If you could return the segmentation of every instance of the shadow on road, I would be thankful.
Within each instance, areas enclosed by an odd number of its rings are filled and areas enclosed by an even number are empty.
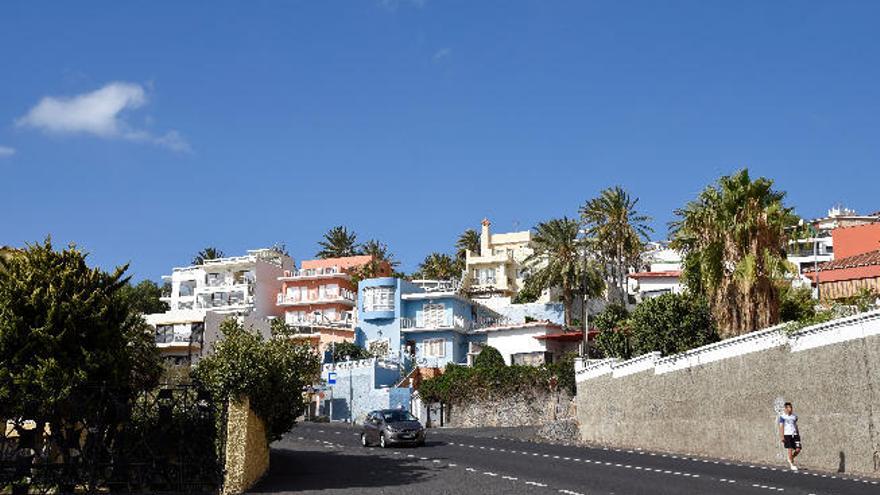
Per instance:
[[[413,484],[432,476],[431,470],[419,465],[417,460],[409,459],[402,459],[352,451],[345,453],[337,451],[301,450],[281,446],[272,449],[269,473],[248,493],[293,493],[310,490],[354,489],[372,487],[396,487]]]

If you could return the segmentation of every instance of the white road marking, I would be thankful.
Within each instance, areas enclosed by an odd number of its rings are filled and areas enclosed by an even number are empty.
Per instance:
[[[496,477],[497,475],[496,473],[488,472],[483,472],[484,475],[493,476],[491,477]]]
[[[525,484],[534,486],[543,487],[547,487],[547,485],[543,483],[536,482],[530,481],[526,481]]]
[[[519,479],[516,477],[508,476],[504,475],[506,476],[502,476],[502,480],[503,479],[514,481],[516,481]]]

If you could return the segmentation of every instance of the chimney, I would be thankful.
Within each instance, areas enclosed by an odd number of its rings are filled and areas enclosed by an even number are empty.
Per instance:
[[[487,256],[491,254],[490,249],[490,227],[491,223],[488,218],[484,218],[481,223],[482,225],[480,240],[480,256]]]

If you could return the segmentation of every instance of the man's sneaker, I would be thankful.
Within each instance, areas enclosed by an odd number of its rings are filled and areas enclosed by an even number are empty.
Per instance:
[[[791,463],[790,462],[790,467],[792,471],[798,471],[798,467],[795,464]]]

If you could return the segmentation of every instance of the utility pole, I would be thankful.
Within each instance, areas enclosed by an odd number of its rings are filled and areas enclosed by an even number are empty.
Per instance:
[[[813,243],[814,265],[814,274],[816,283],[816,287],[817,301],[821,303],[821,293],[819,276],[818,259],[818,238],[815,232],[813,234]]]
[[[351,425],[353,421],[353,386],[352,377],[353,377],[351,360],[350,356],[346,356],[346,361],[348,362],[349,374],[349,392],[348,415],[348,421]]]

